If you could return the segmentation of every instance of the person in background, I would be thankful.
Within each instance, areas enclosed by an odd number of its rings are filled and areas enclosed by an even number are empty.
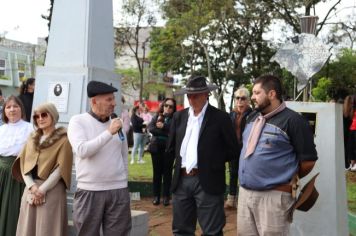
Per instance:
[[[4,98],[2,94],[2,90],[0,88],[0,114],[1,114],[2,114],[3,107],[4,103]],[[0,126],[3,124],[2,117],[1,115],[0,116]]]
[[[165,152],[171,121],[173,115],[176,111],[176,101],[172,98],[166,98],[161,104],[159,110],[150,123],[149,122],[148,130],[152,135],[152,137],[149,146],[149,151],[151,154],[153,170],[153,190],[154,198],[152,202],[154,206],[160,204],[160,200],[162,181],[163,177],[163,205],[168,207],[170,198],[170,190],[172,175],[173,161],[173,157],[166,154]]]
[[[140,114],[141,117],[144,121],[144,123],[148,124],[150,123],[152,119],[152,115],[149,113],[149,109],[147,105],[144,105],[142,113],[141,111]]]
[[[151,122],[152,118],[152,116],[149,111],[149,107],[145,104],[143,104],[143,111],[141,112],[140,113],[141,118],[145,121],[144,122],[143,124],[147,127],[149,123]],[[144,147],[145,147],[147,143],[148,143],[150,139],[150,135],[147,129],[147,128],[144,131]]]
[[[101,225],[104,236],[129,236],[131,228],[131,222],[130,199],[128,187],[128,148],[126,135],[119,130],[122,128],[122,121],[118,118],[110,118],[114,111],[116,105],[114,93],[117,89],[105,83],[98,81],[90,81],[87,86],[87,94],[90,100],[91,111],[81,114],[75,115],[70,119],[68,129],[68,137],[74,151],[77,185],[77,189],[74,197],[73,208],[73,220],[79,236],[99,236]]]
[[[197,220],[203,235],[223,235],[223,228],[226,222],[224,208],[224,194],[226,189],[225,174],[225,163],[237,158],[237,142],[229,115],[225,112],[218,109],[210,105],[208,100],[210,92],[218,88],[216,85],[208,85],[205,77],[201,76],[189,78],[186,86],[174,94],[179,95],[187,94],[190,107],[175,113],[173,117],[170,129],[167,151],[169,155],[175,158],[174,173],[172,180],[172,193],[173,216],[172,229],[174,235],[195,235]]]
[[[352,95],[349,95],[345,97],[343,104],[343,122],[344,138],[345,166],[346,170],[350,170],[351,172],[351,168],[354,166],[355,162],[350,160],[349,157],[349,148],[348,150],[349,145],[348,145],[350,133],[350,128],[352,121],[353,114],[352,113],[353,99]]]
[[[348,140],[346,148],[347,158],[350,163],[349,171],[356,171],[356,94],[349,96],[348,97],[349,101],[347,106],[344,110],[344,117],[346,117],[350,120],[350,124],[348,130]]]
[[[25,111],[22,103],[18,97],[11,95],[4,103],[3,110],[1,114],[3,119],[4,124],[0,128],[0,235],[5,236],[14,236],[16,232],[16,227],[18,219],[21,200],[21,198],[25,185],[16,181],[16,180],[12,178],[11,172],[11,168],[17,156],[20,152],[33,129],[31,124],[24,120],[25,116]]]
[[[255,105],[255,110],[248,117],[243,135],[243,148],[241,152],[239,166],[239,180],[240,186],[238,200],[237,228],[239,236],[252,235],[289,235],[290,222],[293,206],[295,200],[292,194],[292,186],[295,182],[297,175],[301,178],[307,175],[312,169],[318,157],[314,142],[312,131],[306,119],[298,113],[288,108],[282,98],[282,85],[280,79],[271,75],[264,75],[257,78],[254,82],[251,99]]]
[[[23,81],[21,86],[20,88],[20,92],[19,97],[23,104],[25,109],[26,119],[29,123],[31,119],[31,114],[32,110],[33,100],[35,85],[35,78],[28,78],[27,80]]]
[[[238,147],[238,155],[239,157],[242,147],[242,134],[245,127],[247,115],[248,116],[252,110],[250,106],[250,94],[247,88],[240,88],[234,92],[234,97],[235,105],[234,110],[230,113],[230,117],[237,137]],[[238,175],[239,161],[238,159],[229,162],[229,172],[230,178],[229,193],[226,201],[224,205],[225,209],[236,209],[237,193]]]
[[[145,123],[144,125],[144,121],[142,118],[141,119],[139,106],[135,106],[132,110],[131,118],[131,122],[133,129],[133,134],[134,142],[133,147],[131,153],[131,160],[130,164],[134,164],[135,157],[137,150],[138,152],[138,159],[137,163],[142,164],[146,162],[143,160],[144,148],[144,140],[146,132],[145,133],[146,127]]]
[[[126,105],[125,106],[126,101],[123,95],[121,98],[122,105],[121,110],[122,108],[121,117],[123,123],[123,127],[122,128],[126,135],[127,137],[130,129],[130,120],[129,111]]]
[[[51,103],[45,103],[34,108],[33,119],[33,123],[36,130],[32,133],[23,149],[19,155],[13,167],[13,174],[16,179],[25,182],[26,186],[21,202],[21,206],[16,235],[21,236],[25,235],[28,236],[58,236],[67,235],[68,222],[67,217],[67,204],[66,189],[70,189],[73,156],[72,149],[67,137],[67,133],[66,129],[62,127],[56,128],[59,117],[56,107]]]

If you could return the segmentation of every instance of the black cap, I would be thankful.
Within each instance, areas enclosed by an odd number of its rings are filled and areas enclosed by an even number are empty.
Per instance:
[[[118,90],[112,86],[102,82],[98,81],[90,81],[87,86],[87,93],[89,98],[96,96],[96,95],[105,94],[117,92]]]

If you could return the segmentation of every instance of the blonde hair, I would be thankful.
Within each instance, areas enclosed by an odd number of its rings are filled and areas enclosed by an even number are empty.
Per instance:
[[[234,93],[234,96],[236,96],[240,94],[241,94],[247,98],[247,101],[250,101],[250,93],[248,89],[244,87],[242,87],[238,88]]]
[[[35,108],[33,113],[35,114],[36,112],[40,113],[43,112],[47,112],[51,117],[53,121],[54,125],[58,122],[59,118],[59,115],[57,110],[54,104],[52,103],[45,103],[40,105]],[[35,119],[33,119],[33,122],[36,128],[38,128],[37,120]]]
[[[343,105],[343,116],[346,118],[352,118],[355,110],[356,100],[356,94],[354,95],[348,95],[345,99]]]

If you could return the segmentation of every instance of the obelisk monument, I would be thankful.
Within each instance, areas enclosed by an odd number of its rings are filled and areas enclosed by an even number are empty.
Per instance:
[[[116,113],[119,114],[121,89],[120,82],[117,75],[114,72],[114,44],[113,21],[113,9],[111,0],[55,0],[54,4],[45,63],[44,67],[37,67],[36,86],[34,100],[34,107],[44,102],[51,102],[55,104],[60,114],[60,118],[59,122],[64,125],[68,123],[71,116],[75,114],[81,113],[89,110],[86,88],[87,83],[92,80],[97,80],[112,84],[115,87],[119,89],[119,93],[115,93],[117,104]]]

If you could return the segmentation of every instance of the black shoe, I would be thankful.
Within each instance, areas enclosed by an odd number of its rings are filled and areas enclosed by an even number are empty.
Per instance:
[[[167,206],[171,203],[170,202],[168,197],[164,197],[163,201],[163,205],[166,206]]]
[[[158,197],[154,197],[153,202],[152,200],[153,205],[159,205],[160,203],[160,198]]]

